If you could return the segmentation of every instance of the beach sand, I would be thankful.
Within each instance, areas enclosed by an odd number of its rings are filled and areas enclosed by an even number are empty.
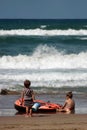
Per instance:
[[[28,118],[23,115],[7,116],[0,117],[0,130],[11,130],[9,129],[14,130],[87,130],[87,114],[64,114],[58,113],[56,114],[33,114],[33,117],[28,117]]]
[[[46,114],[33,114],[33,117],[30,117],[26,118],[22,113],[21,115],[17,113],[17,112],[14,108],[14,104],[15,100],[19,98],[21,96],[17,95],[7,95],[3,96],[4,95],[0,96],[0,130],[87,130],[87,97],[86,95],[76,95],[74,96],[76,104],[76,113],[74,114],[68,114],[60,113]],[[39,95],[35,98],[37,99],[48,100],[50,99],[50,101],[54,102],[58,101],[58,103],[63,103],[63,100],[65,95],[59,95],[59,93],[57,97],[57,95],[46,95],[42,94],[44,95]]]

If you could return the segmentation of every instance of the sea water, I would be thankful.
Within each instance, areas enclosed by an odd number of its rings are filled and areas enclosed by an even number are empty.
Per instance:
[[[20,115],[20,114],[15,108],[14,105],[15,101],[20,98],[20,95],[0,95],[0,116],[11,116]],[[87,114],[87,95],[81,94],[74,94],[75,106],[75,114]],[[35,95],[36,99],[42,100],[48,102],[48,101],[51,102],[63,105],[65,100],[65,94],[60,94],[60,93],[58,94],[39,94],[41,95],[37,94],[36,97]],[[35,106],[35,110],[37,107],[38,106]],[[23,114],[25,113],[21,113],[22,114]],[[40,114],[42,114],[41,112]],[[58,112],[57,113],[58,115]]]
[[[68,91],[72,91],[75,93],[86,93],[87,91],[87,20],[68,20],[70,19],[64,20],[50,20],[52,19],[47,20],[33,19],[35,20],[23,19],[1,19],[0,22],[0,90],[3,88],[19,91],[23,89],[23,83],[25,79],[29,79],[31,81],[31,85],[35,92],[40,93],[59,93]]]

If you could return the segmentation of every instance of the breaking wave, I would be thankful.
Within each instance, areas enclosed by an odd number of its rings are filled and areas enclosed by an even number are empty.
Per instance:
[[[42,26],[40,30],[40,28],[32,29],[19,29],[15,30],[17,29],[11,30],[0,30],[0,36],[58,36],[62,35],[69,36],[86,36],[87,34],[87,30],[83,29],[78,30],[72,29],[62,30],[58,29],[52,30],[45,30],[45,28],[44,30],[45,26]]]

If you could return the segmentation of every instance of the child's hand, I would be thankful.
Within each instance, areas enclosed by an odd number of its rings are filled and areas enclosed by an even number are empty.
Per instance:
[[[19,104],[22,106],[23,104],[24,103]]]

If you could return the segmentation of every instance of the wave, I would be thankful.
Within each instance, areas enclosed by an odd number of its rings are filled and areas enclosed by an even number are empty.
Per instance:
[[[41,25],[40,28],[43,29],[47,27],[46,25]]]
[[[59,51],[54,48],[55,47],[50,47],[46,45],[39,45],[31,55],[22,55],[20,54],[16,56],[5,56],[5,55],[1,57],[0,58],[0,69],[3,68],[11,68],[16,69],[14,68],[18,69],[16,68],[27,69],[25,68],[30,69],[62,69],[60,68],[64,69],[68,69],[81,68],[87,68],[87,52],[81,52],[78,54],[65,54],[65,52]]]
[[[46,45],[41,45],[37,47],[31,55],[22,55],[20,54],[16,56],[5,56],[0,57],[0,90],[3,86],[4,87],[9,89],[20,90],[23,88],[23,81],[28,78],[29,79],[31,80],[33,88],[36,90],[34,91],[47,92],[45,93],[52,92],[58,92],[58,90],[62,89],[62,91],[70,90],[74,89],[72,90],[79,92],[80,90],[85,92],[85,89],[87,92],[87,52],[83,52],[78,54],[67,54],[64,52],[60,51],[53,47],[50,47]]]
[[[79,38],[77,39],[83,40],[87,40],[87,37],[81,37],[83,38]]]
[[[38,28],[36,29],[19,29],[15,30],[17,29],[7,30],[0,30],[0,36],[58,36],[62,35],[69,36],[87,36],[87,30],[83,29],[78,30],[72,29],[62,30],[58,29],[60,30],[57,29],[53,30],[47,30]],[[43,28],[46,26],[41,27]]]
[[[27,69],[27,73],[25,73],[21,71],[23,73],[20,73],[20,71],[16,72],[16,70],[14,74],[10,69],[10,73],[5,73],[5,74],[4,76],[2,72],[0,75],[0,83],[1,82],[0,86],[2,86],[2,83],[3,84],[7,84],[9,86],[7,87],[12,87],[12,85],[15,86],[17,84],[21,84],[22,86],[24,79],[28,79],[27,78],[31,80],[32,82],[32,86],[36,88],[39,87],[44,89],[45,88],[63,88],[70,87],[68,88],[76,87],[74,88],[85,86],[83,87],[87,88],[87,74],[84,72],[80,73],[74,72],[76,73],[71,72],[71,73],[66,72],[68,73],[64,73],[52,72],[53,73],[47,72],[39,72],[35,73],[34,71],[31,73],[30,74],[28,70]],[[4,83],[2,82],[1,81],[4,81]],[[6,85],[3,85],[4,87]]]

